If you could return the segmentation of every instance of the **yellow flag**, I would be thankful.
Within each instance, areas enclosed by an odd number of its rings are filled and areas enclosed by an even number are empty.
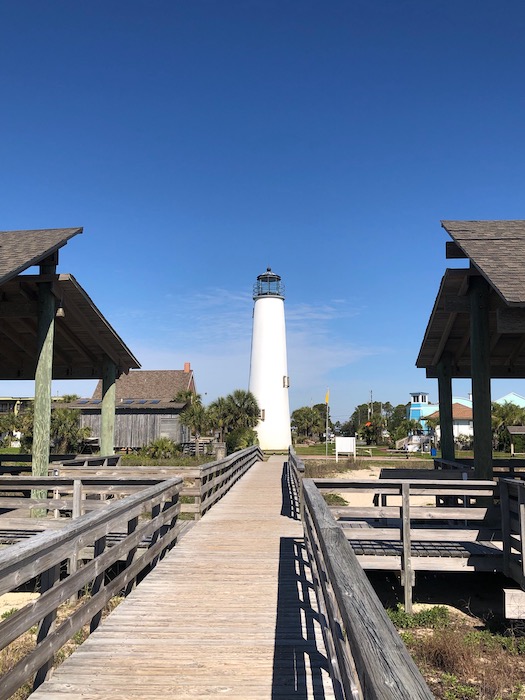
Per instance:
[[[329,388],[326,393],[325,400],[325,402],[328,406],[329,400]]]

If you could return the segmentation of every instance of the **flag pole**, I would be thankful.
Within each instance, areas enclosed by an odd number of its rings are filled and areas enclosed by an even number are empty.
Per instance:
[[[325,455],[327,458],[328,454],[328,426],[329,404],[329,389],[327,389],[326,395],[325,397],[326,411],[326,415],[325,438]]]

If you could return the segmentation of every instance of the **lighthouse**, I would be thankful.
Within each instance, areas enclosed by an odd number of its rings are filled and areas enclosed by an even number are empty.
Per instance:
[[[288,389],[289,381],[287,363],[285,317],[284,310],[284,287],[280,276],[276,274],[268,267],[264,273],[258,276],[253,291],[254,306],[249,388],[257,400],[260,411],[260,419],[256,429],[261,450],[287,450],[291,442],[290,418]]]

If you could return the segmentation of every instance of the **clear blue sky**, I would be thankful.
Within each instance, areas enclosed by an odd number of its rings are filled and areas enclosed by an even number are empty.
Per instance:
[[[0,5],[1,104],[0,115],[0,229],[84,226],[84,235],[74,238],[61,253],[60,271],[73,273],[146,369],[181,368],[190,360],[199,389],[209,400],[248,384],[253,282],[269,264],[285,281],[291,408],[323,401],[329,386],[333,419],[343,420],[373,392],[376,401],[407,402],[410,391],[424,390],[437,401],[437,385],[414,365],[446,261],[441,219],[524,219],[525,107],[525,4],[520,0],[221,0],[46,0],[4,0]],[[59,383],[54,390],[90,394],[93,384]],[[32,393],[32,386],[1,383],[0,394]],[[493,391],[494,399],[511,389],[525,393],[520,383],[499,383]],[[466,395],[469,386],[458,381],[454,393]]]

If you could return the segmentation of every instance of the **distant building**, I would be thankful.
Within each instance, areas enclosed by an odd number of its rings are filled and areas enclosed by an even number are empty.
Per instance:
[[[194,376],[189,363],[185,363],[184,370],[132,370],[126,375],[122,375],[116,382],[115,433],[114,445],[116,449],[135,449],[143,447],[159,437],[166,437],[177,443],[190,442],[189,430],[180,424],[180,414],[188,402],[174,402],[175,396],[181,392],[196,392]],[[102,383],[100,380],[91,399],[80,399],[67,406],[81,411],[81,426],[90,428],[93,442],[100,437],[100,430],[102,394]]]
[[[472,408],[457,402],[452,403],[452,413],[453,435],[456,440],[460,435],[464,435],[468,437],[473,437],[473,417]],[[433,413],[426,416],[427,419],[439,419],[439,409]],[[436,436],[439,441],[440,438],[440,428],[438,424],[436,431]]]
[[[502,404],[507,403],[511,403],[515,404],[521,408],[525,408],[525,398],[522,396],[514,392],[511,392],[496,400],[495,403]]]
[[[437,410],[438,404],[429,403],[429,394],[425,392],[410,392],[411,400],[407,407],[407,420],[414,420],[420,422],[424,431],[426,427],[425,417]]]

